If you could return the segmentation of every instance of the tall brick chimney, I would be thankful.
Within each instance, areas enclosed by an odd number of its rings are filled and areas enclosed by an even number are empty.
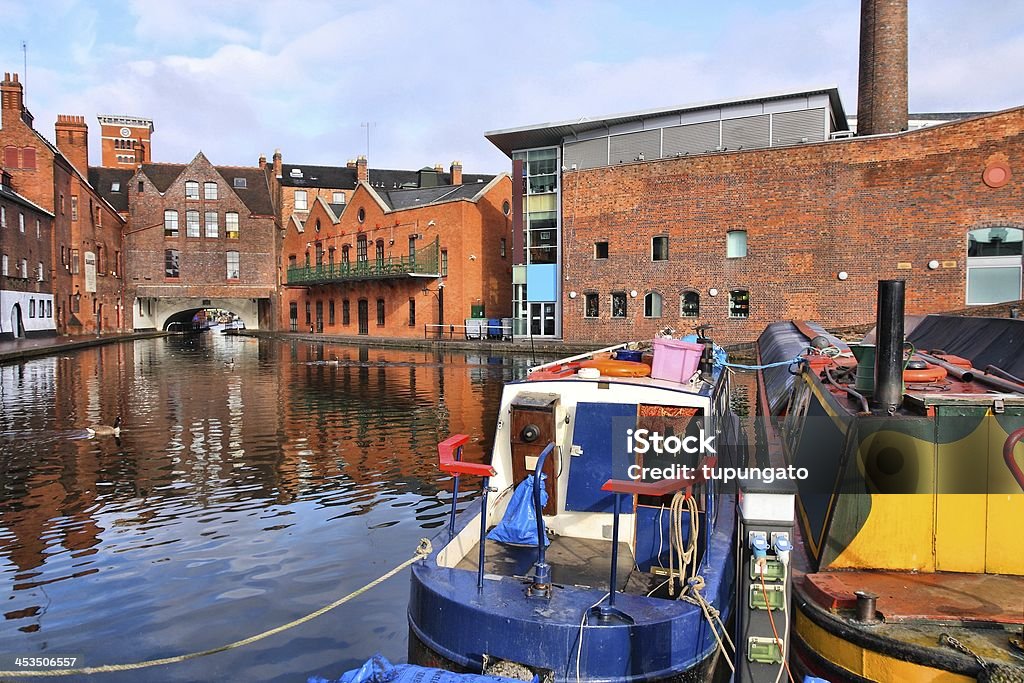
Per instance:
[[[364,155],[359,155],[356,160],[357,181],[364,182],[368,182],[368,172],[367,157]]]
[[[0,84],[0,109],[2,113],[0,117],[0,126],[12,121],[11,116],[19,117],[31,128],[33,124],[33,117],[24,105],[23,86],[19,81],[18,74],[5,72],[3,80]]]
[[[55,137],[57,147],[72,164],[83,174],[88,174],[88,127],[83,116],[58,114],[55,126]]]
[[[258,159],[258,165],[261,170],[266,168],[267,161],[266,156],[261,153]]]
[[[280,149],[275,149],[272,158],[273,170],[275,178],[282,178],[282,155]]]
[[[900,132],[908,127],[908,35],[907,0],[861,0],[860,62],[858,97],[857,129],[858,135],[865,135]]]
[[[463,181],[462,178],[462,162],[457,160],[452,162],[450,167],[451,181],[451,185],[461,185]]]

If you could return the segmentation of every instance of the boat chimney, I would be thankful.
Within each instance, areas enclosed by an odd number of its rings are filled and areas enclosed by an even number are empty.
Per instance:
[[[903,395],[903,356],[905,280],[883,280],[878,282],[875,378],[874,403],[889,414],[893,414],[901,406]]]

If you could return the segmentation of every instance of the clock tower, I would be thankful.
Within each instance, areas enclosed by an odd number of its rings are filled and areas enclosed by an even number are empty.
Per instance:
[[[149,119],[120,115],[99,115],[98,119],[101,127],[102,166],[108,168],[121,168],[134,170],[142,164],[151,162],[151,135],[154,130],[153,121]]]

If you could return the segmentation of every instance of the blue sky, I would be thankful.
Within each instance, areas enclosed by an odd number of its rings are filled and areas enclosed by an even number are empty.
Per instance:
[[[859,4],[856,0],[785,1],[683,0],[668,2],[389,0],[370,2],[189,0],[159,1],[0,0],[2,71],[23,71],[21,41],[28,43],[27,101],[40,130],[50,138],[57,113],[84,114],[90,125],[92,163],[99,163],[97,114],[127,114],[155,119],[154,159],[182,163],[202,149],[215,164],[255,164],[258,156],[280,147],[287,163],[338,164],[367,151],[365,122],[371,122],[370,167],[414,168],[461,159],[467,172],[507,171],[508,161],[482,137],[486,130],[783,90],[838,85],[848,113],[855,114]],[[1024,0],[910,0],[910,111],[979,111],[1024,105]]]

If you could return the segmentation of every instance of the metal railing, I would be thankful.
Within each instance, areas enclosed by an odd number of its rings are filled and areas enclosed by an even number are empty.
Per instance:
[[[501,325],[490,325],[487,320],[481,319],[481,325],[423,324],[424,339],[469,339],[503,341],[512,341],[514,337],[511,319],[504,319]]]
[[[435,238],[433,242],[421,249],[413,256],[392,257],[351,262],[333,263],[309,266],[292,266],[287,269],[287,285],[311,285],[347,281],[405,277],[411,275],[440,276],[439,264],[440,258],[439,238]]]

